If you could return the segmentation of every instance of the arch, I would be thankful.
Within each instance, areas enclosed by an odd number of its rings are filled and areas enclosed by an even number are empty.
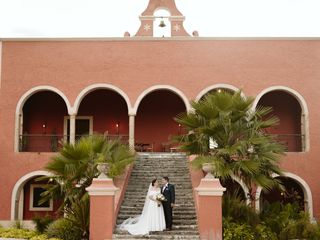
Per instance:
[[[73,113],[75,116],[78,112],[81,102],[85,96],[97,89],[106,89],[111,90],[117,93],[124,98],[125,101],[127,105],[128,111],[129,116],[130,114],[132,109],[130,100],[128,96],[124,91],[117,87],[113,85],[109,84],[99,83],[101,84],[95,84],[88,86],[80,92],[75,101],[73,107]]]
[[[313,220],[313,202],[312,193],[310,188],[306,181],[297,175],[289,172],[284,172],[282,177],[286,177],[294,180],[299,184],[303,191],[304,195],[304,199],[307,205],[305,210],[309,213],[310,219]],[[255,206],[257,211],[260,211],[260,197],[261,195],[262,189],[260,186],[257,188],[256,195],[256,199]],[[272,174],[273,178],[280,177],[280,176],[276,174]]]
[[[239,91],[240,89],[234,86],[229,84],[225,84],[221,83],[222,84],[217,84],[209,86],[204,89],[199,93],[195,99],[196,103],[197,102],[204,96],[211,91],[215,89],[220,89],[218,88],[225,89],[226,89],[234,91]],[[245,97],[245,96],[242,91],[241,95],[244,97]]]
[[[13,190],[12,189],[11,204],[11,219],[12,221],[17,220],[19,199],[20,194],[23,188],[25,183],[29,180],[35,177],[40,176],[51,176],[51,173],[47,172],[48,171],[38,170],[40,171],[35,171],[28,173],[20,178],[15,184]]]
[[[21,126],[20,116],[22,116],[22,110],[25,103],[31,96],[39,92],[44,91],[50,91],[55,93],[59,95],[64,101],[67,107],[68,113],[69,114],[73,113],[72,112],[72,108],[68,99],[64,93],[58,89],[54,87],[46,85],[42,86],[38,86],[31,89],[30,89],[21,96],[17,104],[15,114],[15,136],[14,151],[17,152],[19,151],[19,133]]]
[[[172,29],[170,18],[171,14],[169,10],[164,7],[158,7],[153,13],[154,18],[153,23],[153,37],[171,37],[171,27]],[[160,27],[160,24],[163,22],[165,25],[165,27]]]
[[[249,195],[249,190],[247,186],[246,186],[242,180],[235,176],[232,176],[232,179],[238,183],[241,187],[245,194],[246,200],[246,204],[249,205],[251,201],[250,200],[248,197]]]
[[[17,104],[16,109],[16,116],[18,113],[18,116],[21,112],[26,101],[33,95],[38,92],[45,91],[51,91],[59,95],[64,101],[67,107],[68,113],[70,114],[72,113],[72,109],[69,101],[65,94],[63,92],[56,88],[51,86],[38,86],[29,90],[25,93],[22,95]]]
[[[270,87],[265,89],[260,92],[256,97],[254,101],[252,106],[252,110],[255,110],[261,98],[266,94],[273,91],[283,91],[293,96],[299,103],[301,107],[302,112],[301,115],[301,132],[304,136],[303,147],[304,152],[308,152],[310,148],[309,131],[309,112],[308,108],[307,103],[301,94],[295,90],[285,86],[272,86]]]
[[[132,114],[135,115],[137,114],[137,111],[140,104],[144,97],[153,92],[159,90],[167,90],[174,93],[180,97],[184,103],[186,108],[187,112],[190,112],[191,110],[191,106],[189,101],[184,93],[180,90],[179,89],[172,86],[166,85],[155,85],[143,91],[138,97],[132,110]]]

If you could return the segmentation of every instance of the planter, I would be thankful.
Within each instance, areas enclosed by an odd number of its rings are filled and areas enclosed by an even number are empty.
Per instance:
[[[212,174],[213,170],[214,172],[214,168],[213,164],[209,163],[205,163],[203,164],[202,165],[202,170],[207,173],[206,174],[205,178],[207,179],[211,179],[215,177]]]
[[[109,167],[109,164],[107,163],[98,163],[97,168],[97,170],[100,172],[100,176],[99,174],[98,179],[108,179],[109,177],[107,175]]]

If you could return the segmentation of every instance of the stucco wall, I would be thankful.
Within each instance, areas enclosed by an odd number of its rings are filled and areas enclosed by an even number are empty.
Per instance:
[[[320,40],[313,40],[189,40],[166,41],[162,40],[132,41],[127,40],[119,41],[4,41],[2,48],[2,76],[0,106],[0,124],[1,128],[0,141],[1,146],[0,153],[1,166],[0,171],[0,182],[5,182],[0,189],[0,219],[6,220],[10,218],[10,210],[11,192],[14,185],[19,178],[27,173],[41,168],[52,154],[46,153],[14,153],[15,112],[18,101],[25,92],[34,87],[42,85],[48,85],[56,88],[63,92],[72,107],[80,91],[90,85],[98,83],[105,83],[113,85],[124,91],[129,97],[132,107],[141,93],[146,89],[155,85],[170,85],[180,90],[189,99],[194,99],[204,89],[212,85],[222,83],[232,85],[243,90],[246,95],[255,96],[265,89],[271,86],[285,86],[295,90],[303,96],[307,103],[309,109],[310,151],[306,153],[289,153],[284,159],[282,164],[286,171],[294,173],[302,178],[308,183],[312,190],[315,215],[320,217],[319,161],[318,162],[320,136],[318,103],[320,82]]]

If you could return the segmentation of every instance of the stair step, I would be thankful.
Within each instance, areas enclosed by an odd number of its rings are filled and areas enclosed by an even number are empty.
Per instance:
[[[170,182],[175,185],[176,195],[176,206],[173,211],[173,230],[168,232],[167,231],[159,232],[152,232],[146,236],[133,236],[126,232],[118,229],[114,231],[113,239],[124,239],[128,240],[135,239],[187,239],[185,240],[191,239],[195,240],[200,239],[199,236],[197,224],[197,219],[193,196],[193,191],[189,173],[189,166],[185,153],[139,153],[131,174],[130,178],[117,220],[117,224],[121,224],[124,220],[141,214],[145,200],[145,196],[151,180],[155,178],[161,179],[163,175],[170,177]]]

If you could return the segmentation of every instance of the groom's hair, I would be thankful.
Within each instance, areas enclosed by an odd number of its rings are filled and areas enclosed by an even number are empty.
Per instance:
[[[169,182],[169,178],[166,176],[164,176],[163,179],[164,179],[168,182]]]

